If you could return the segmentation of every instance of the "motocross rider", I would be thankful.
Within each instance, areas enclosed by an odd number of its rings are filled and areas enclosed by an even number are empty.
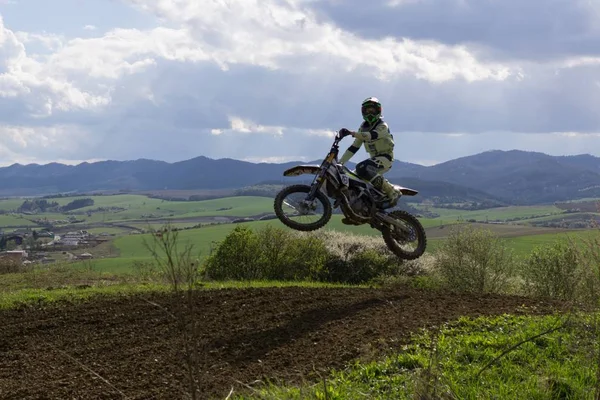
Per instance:
[[[394,157],[393,153],[394,145],[393,136],[390,132],[388,124],[382,118],[382,106],[378,99],[374,97],[369,97],[363,101],[361,110],[364,121],[360,126],[357,132],[351,131],[345,128],[339,130],[342,137],[350,135],[355,138],[354,142],[346,151],[340,159],[342,165],[349,161],[364,143],[370,158],[359,162],[356,166],[356,174],[361,178],[370,182],[374,187],[383,192],[387,196],[389,203],[385,208],[393,207],[397,203],[399,196],[398,192],[394,188],[382,175],[390,170],[392,166]],[[345,218],[341,221],[346,224],[354,224],[349,220]]]

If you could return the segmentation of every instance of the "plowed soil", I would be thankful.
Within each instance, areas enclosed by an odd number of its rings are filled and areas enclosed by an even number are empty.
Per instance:
[[[463,315],[473,316],[503,313],[547,313],[559,305],[517,297],[460,295],[411,289],[344,289],[271,288],[235,290],[204,290],[196,293],[194,314],[198,323],[199,371],[196,375],[201,398],[225,398],[233,387],[237,393],[260,379],[281,379],[290,383],[314,377],[316,372],[343,366],[354,358],[368,359],[393,350],[409,340],[409,334],[421,328],[439,325]],[[40,308],[24,308],[0,312],[0,399],[187,399],[186,367],[181,330],[174,317],[186,300],[167,294],[146,294],[133,297],[97,298],[93,301]]]

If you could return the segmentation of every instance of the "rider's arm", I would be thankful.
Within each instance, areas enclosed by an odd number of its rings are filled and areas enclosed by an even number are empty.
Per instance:
[[[375,128],[370,131],[362,132],[357,132],[352,135],[355,137],[360,138],[364,141],[368,141],[380,139],[386,137],[390,137],[389,129],[386,123],[383,122],[378,124]]]
[[[344,164],[351,159],[354,154],[359,150],[362,145],[364,140],[360,136],[353,134],[355,138],[355,140],[351,146],[347,149],[340,160],[340,164]]]

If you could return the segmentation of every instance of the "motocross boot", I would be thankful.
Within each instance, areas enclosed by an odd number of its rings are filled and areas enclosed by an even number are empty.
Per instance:
[[[387,197],[387,201],[382,207],[386,209],[396,206],[400,196],[397,190],[391,185],[389,181],[388,182],[383,176],[379,175],[373,179],[372,183],[377,189],[382,191]]]

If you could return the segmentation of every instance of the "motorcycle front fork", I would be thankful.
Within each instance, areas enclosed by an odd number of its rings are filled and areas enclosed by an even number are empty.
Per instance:
[[[323,176],[320,172],[315,178],[311,186],[311,188],[307,196],[306,201],[312,202],[316,197],[316,193],[320,190],[325,180]]]

